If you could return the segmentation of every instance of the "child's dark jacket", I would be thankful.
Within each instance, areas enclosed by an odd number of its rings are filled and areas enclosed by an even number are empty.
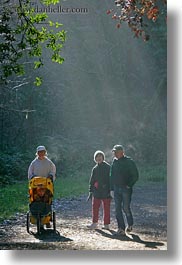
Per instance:
[[[89,192],[92,192],[94,197],[99,199],[110,198],[110,165],[106,162],[104,161],[100,164],[95,165],[93,169],[92,170],[90,179],[89,184]]]

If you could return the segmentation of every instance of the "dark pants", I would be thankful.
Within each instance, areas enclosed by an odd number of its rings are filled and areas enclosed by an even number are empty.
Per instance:
[[[93,197],[92,202],[92,219],[93,223],[97,223],[99,218],[99,210],[102,202],[103,211],[103,215],[104,225],[109,224],[110,224],[110,204],[111,200],[110,198],[102,199],[98,199]]]
[[[118,223],[118,228],[125,230],[125,225],[123,213],[124,213],[126,218],[127,224],[128,226],[132,226],[133,224],[133,218],[130,206],[132,194],[132,188],[120,187],[115,186],[114,189],[114,194],[115,206],[117,225]]]

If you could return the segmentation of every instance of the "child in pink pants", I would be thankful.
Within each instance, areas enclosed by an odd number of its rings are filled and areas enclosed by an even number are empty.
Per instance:
[[[104,224],[103,229],[109,229],[110,219],[110,204],[111,200],[110,191],[110,165],[106,162],[105,161],[105,154],[101,151],[99,150],[95,152],[94,156],[94,160],[96,163],[92,170],[90,179],[89,184],[89,192],[88,201],[92,196],[92,224],[88,226],[86,226],[90,229],[97,229],[98,227],[99,211],[102,203],[103,211],[103,218]]]

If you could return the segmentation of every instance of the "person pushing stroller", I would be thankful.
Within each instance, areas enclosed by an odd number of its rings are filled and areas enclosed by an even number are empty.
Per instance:
[[[46,146],[38,146],[36,150],[36,157],[31,163],[28,169],[28,179],[30,179],[35,176],[39,176],[51,178],[52,181],[55,181],[56,177],[56,167],[54,163],[47,157],[47,151],[45,147]]]
[[[40,176],[42,177],[49,178],[54,182],[56,178],[56,167],[54,163],[47,157],[47,151],[45,147],[46,146],[38,146],[36,150],[36,158],[31,162],[29,167],[28,170],[28,178],[29,180],[36,176]],[[45,200],[46,193],[45,195],[45,190],[41,189],[37,191],[40,194],[37,194],[37,200]],[[46,223],[46,228],[50,228],[51,227],[50,223]]]

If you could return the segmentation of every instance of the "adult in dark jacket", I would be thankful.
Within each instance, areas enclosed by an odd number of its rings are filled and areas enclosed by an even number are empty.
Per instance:
[[[109,229],[110,219],[110,204],[111,200],[110,193],[110,165],[106,162],[105,161],[105,154],[101,151],[99,150],[95,152],[94,156],[94,160],[96,163],[92,170],[90,179],[89,184],[89,195],[88,199],[92,198],[92,224],[88,226],[86,226],[90,229],[95,229],[98,227],[99,211],[102,202],[103,211],[104,229]]]
[[[129,157],[124,154],[124,149],[122,145],[115,145],[112,150],[114,153],[115,158],[114,156],[113,162],[111,166],[111,190],[114,190],[114,195],[116,215],[117,225],[118,223],[118,229],[117,234],[124,235],[125,235],[125,231],[130,232],[131,232],[133,224],[133,218],[130,206],[132,196],[133,186],[137,180],[138,180],[139,176],[138,170],[134,161]],[[126,218],[127,224],[125,225],[123,213],[125,214]]]

